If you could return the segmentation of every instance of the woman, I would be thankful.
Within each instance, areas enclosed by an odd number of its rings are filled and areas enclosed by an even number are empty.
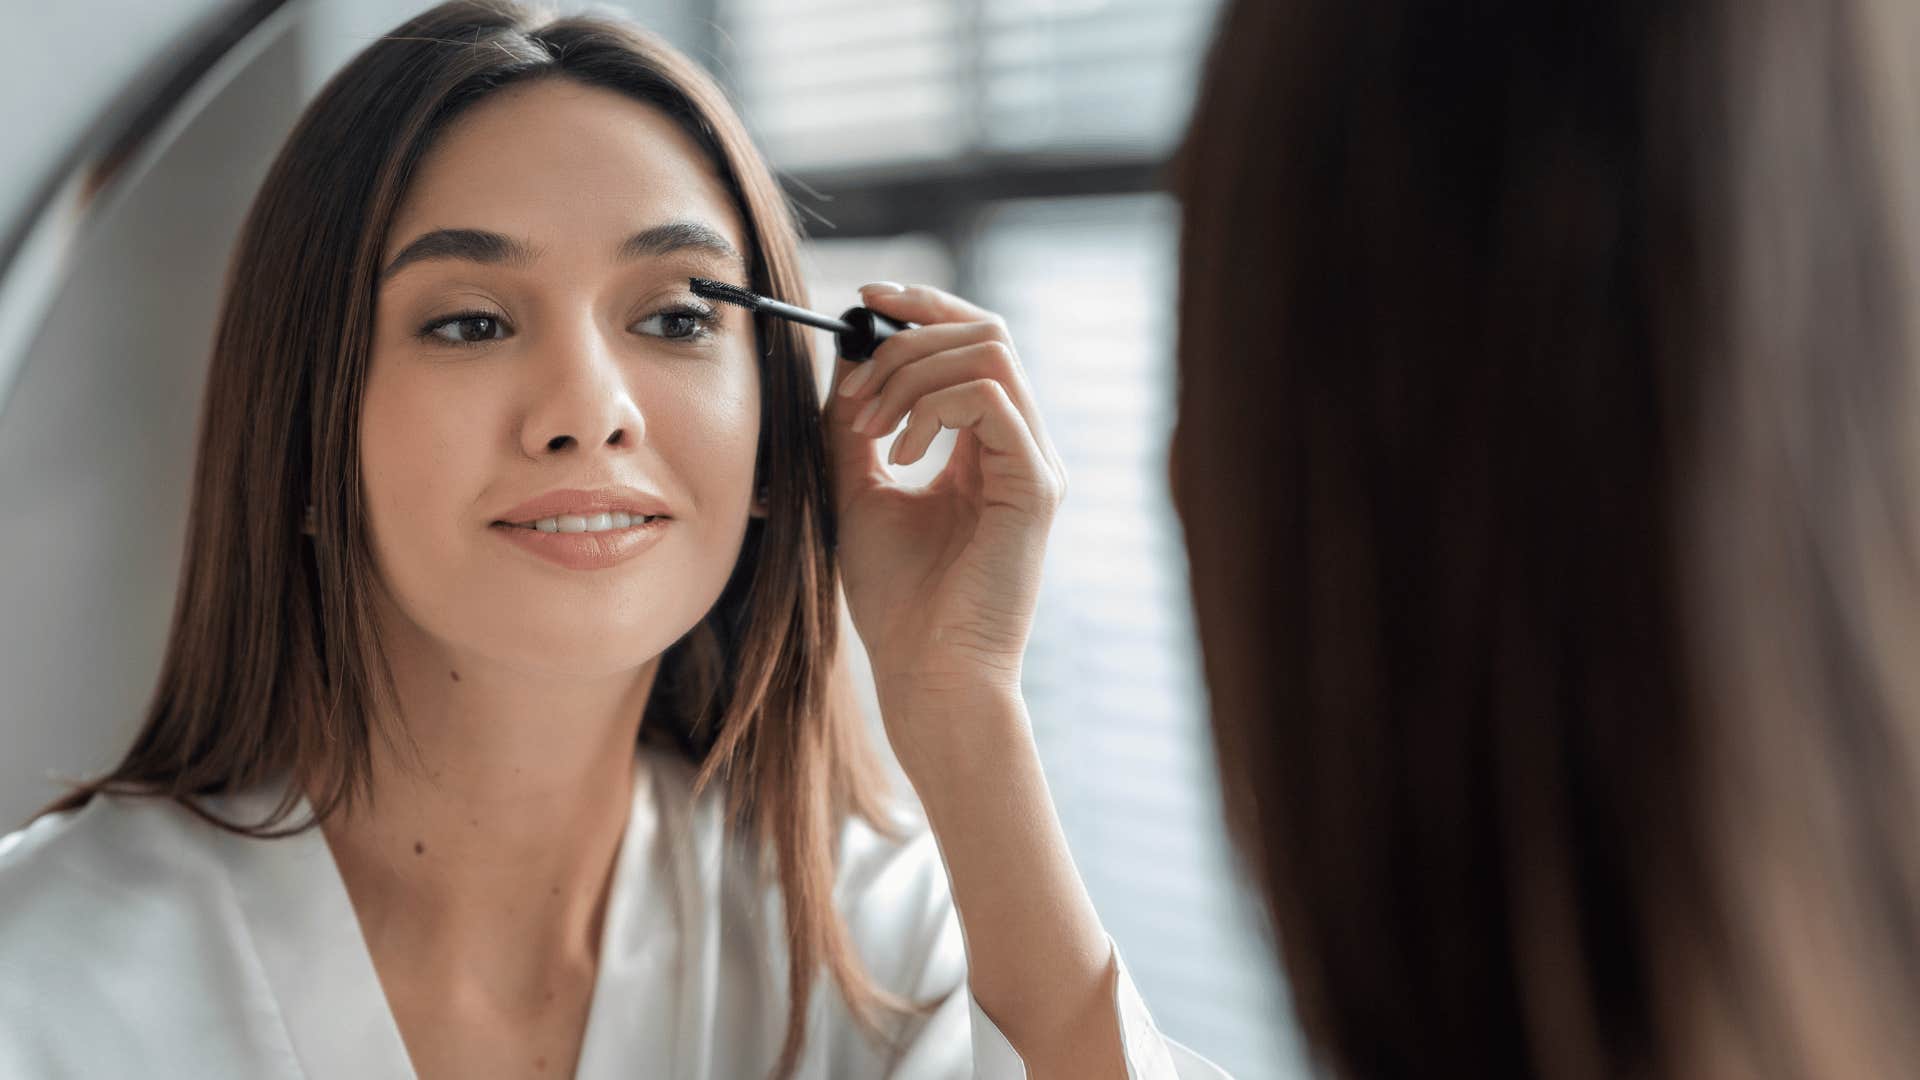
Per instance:
[[[799,330],[694,298],[691,275],[804,301],[788,205],[713,82],[653,36],[602,18],[535,22],[503,2],[437,6],[371,46],[321,91],[274,164],[241,235],[209,374],[183,584],[161,678],[143,728],[122,762],[4,842],[0,865],[0,1074],[243,1076],[1221,1076],[1217,1068],[1158,1034],[1073,870],[1030,740],[1018,679],[1046,532],[1065,482],[999,318],[933,288],[868,287],[868,304],[923,327],[893,337],[855,394],[835,394],[823,417]],[[868,647],[889,740],[926,809],[930,831],[895,822],[859,716],[833,684],[840,565],[851,615]],[[927,491],[890,484],[873,441],[910,417],[895,454],[912,462],[942,426],[960,430],[952,463]],[[838,1000],[813,991],[825,970]]]
[[[1441,4],[1249,0],[1225,13],[1175,176],[1183,207],[1179,415],[1173,462],[1232,830],[1270,904],[1299,1019],[1319,1064],[1338,1076],[1920,1076],[1920,866],[1911,837],[1920,818],[1920,700],[1910,676],[1920,625],[1914,534],[1915,207],[1920,207],[1920,8],[1875,0]]]

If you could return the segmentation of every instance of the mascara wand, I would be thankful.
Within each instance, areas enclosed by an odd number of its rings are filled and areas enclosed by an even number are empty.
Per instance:
[[[896,320],[862,306],[852,307],[836,318],[759,295],[741,287],[702,278],[690,278],[690,288],[697,295],[834,332],[838,355],[855,363],[869,359],[882,342],[901,330],[913,328],[916,324]]]

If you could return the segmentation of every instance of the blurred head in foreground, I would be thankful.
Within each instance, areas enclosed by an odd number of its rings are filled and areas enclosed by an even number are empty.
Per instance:
[[[1920,590],[1916,590],[1915,282],[1920,181],[1920,8],[1888,0],[1438,4],[1249,0],[1225,12],[1174,178],[1183,207],[1179,412],[1170,470],[1186,533],[1230,828],[1271,909],[1297,1012],[1317,1059],[1341,1075],[1920,1076],[1920,806]]]

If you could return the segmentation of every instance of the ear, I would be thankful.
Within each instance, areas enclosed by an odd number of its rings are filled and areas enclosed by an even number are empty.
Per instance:
[[[763,486],[758,491],[750,512],[750,517],[763,518],[769,517],[768,504],[768,490]]]

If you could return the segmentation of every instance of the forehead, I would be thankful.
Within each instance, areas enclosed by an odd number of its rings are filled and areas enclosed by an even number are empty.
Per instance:
[[[745,254],[745,234],[727,189],[699,146],[664,111],[615,91],[555,78],[511,86],[473,105],[442,133],[417,168],[388,236],[383,266],[410,237],[431,228],[480,228],[527,238],[543,249],[591,245],[596,251],[640,228],[666,221],[698,221],[713,227]]]

